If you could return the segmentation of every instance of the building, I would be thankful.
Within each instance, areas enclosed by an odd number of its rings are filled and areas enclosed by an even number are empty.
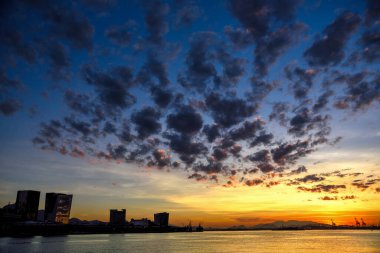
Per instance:
[[[120,211],[116,209],[111,209],[110,212],[110,224],[119,225],[125,224],[126,222],[126,209],[121,209]]]
[[[0,224],[8,222],[13,222],[20,221],[22,216],[16,213],[16,208],[15,204],[10,204],[10,203],[1,208],[0,209]]]
[[[44,210],[38,210],[37,221],[42,222],[44,222],[45,218],[44,212],[45,214]]]
[[[16,211],[16,212],[19,216],[20,214],[21,220],[26,221],[34,221],[37,219],[39,203],[40,193],[39,191],[27,190],[17,191],[17,197],[15,205]]]
[[[44,217],[45,221],[48,221],[58,223],[68,224],[69,222],[71,208],[72,200],[73,195],[66,194],[60,193],[46,193],[45,206]]]
[[[161,213],[158,213],[154,214],[154,222],[155,224],[160,226],[161,227],[167,227],[169,224],[169,213],[165,212]]]
[[[141,218],[143,219],[131,219],[131,220],[130,224],[134,227],[137,228],[146,228],[151,226],[152,224],[152,223],[149,219],[145,218]]]

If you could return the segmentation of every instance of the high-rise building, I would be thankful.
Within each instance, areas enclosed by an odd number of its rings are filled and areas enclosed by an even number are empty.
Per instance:
[[[27,190],[17,191],[17,197],[15,205],[16,207],[16,213],[21,216],[21,220],[28,221],[33,221],[37,219],[39,203],[40,193],[39,191]]]
[[[110,224],[119,225],[125,224],[126,222],[126,209],[121,209],[120,211],[116,209],[111,209],[110,212]]]
[[[160,226],[161,227],[167,227],[169,223],[169,213],[165,212],[161,213],[158,213],[154,214],[154,222],[155,224]]]
[[[69,194],[57,193],[46,193],[45,205],[44,218],[47,221],[58,223],[68,224],[69,222],[71,208],[72,200],[73,195]]]

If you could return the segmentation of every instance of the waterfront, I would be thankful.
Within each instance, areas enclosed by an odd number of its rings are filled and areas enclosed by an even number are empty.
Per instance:
[[[74,252],[72,253],[127,252],[241,252],[331,252],[337,253],[342,252],[364,252],[368,253],[380,252],[380,231],[334,230],[307,230],[305,231],[210,231],[202,233],[164,233],[120,234],[82,235],[74,235],[51,237],[43,237],[39,236],[23,238],[12,238],[8,237],[0,238],[0,252],[5,253],[34,253],[41,252],[48,253],[52,252],[59,253]]]

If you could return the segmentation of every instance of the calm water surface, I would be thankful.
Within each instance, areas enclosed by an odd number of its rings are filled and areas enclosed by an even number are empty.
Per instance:
[[[127,252],[207,252],[316,252],[331,252],[335,253],[344,252],[380,252],[380,231],[354,231],[350,230],[330,231],[245,231],[223,232],[183,233],[145,234],[121,234],[99,235],[74,235],[54,237],[7,238],[0,238],[0,253],[33,253],[37,252],[48,253],[59,253],[68,252],[72,253]]]

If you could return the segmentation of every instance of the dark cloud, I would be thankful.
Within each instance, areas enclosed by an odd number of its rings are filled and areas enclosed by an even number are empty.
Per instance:
[[[155,158],[154,165],[161,167],[169,166],[171,162],[171,157],[166,151],[161,149],[158,149],[154,151],[153,154],[154,160]]]
[[[297,175],[302,173],[306,173],[308,171],[306,167],[302,165],[303,166],[300,166],[296,169],[291,171],[289,174],[290,175]]]
[[[169,10],[169,5],[158,0],[150,0],[148,1],[144,1],[143,4],[145,11],[145,22],[148,33],[147,40],[152,43],[158,45],[164,43],[164,36],[168,31],[168,25],[164,18],[168,14]]]
[[[45,15],[51,23],[50,29],[52,33],[60,38],[67,40],[74,48],[92,50],[93,46],[93,40],[94,29],[89,20],[79,12],[73,9],[63,6],[50,6],[46,11]]]
[[[256,72],[259,76],[265,75],[269,66],[274,63],[279,56],[284,53],[289,46],[296,41],[300,32],[305,30],[305,26],[301,24],[294,24],[292,23],[298,1],[286,1],[280,0],[264,1],[230,0],[228,4],[229,9],[233,15],[238,19],[243,26],[252,36],[256,44],[254,53],[255,57],[254,63]],[[242,31],[235,32],[228,28],[227,33],[239,47],[248,45],[250,38]]]
[[[128,122],[126,121],[124,121],[122,125],[117,134],[117,136],[122,143],[127,144],[133,141],[134,137],[131,133],[130,126]]]
[[[265,131],[261,131],[259,135],[255,137],[253,141],[250,144],[251,147],[254,147],[261,144],[265,146],[268,146],[271,142],[273,140],[274,136],[272,133],[266,133]]]
[[[315,186],[313,186],[310,188],[305,187],[301,186],[297,187],[298,190],[312,192],[318,193],[325,192],[334,193],[338,193],[339,189],[346,189],[346,186],[344,185],[329,185],[319,184]]]
[[[269,95],[269,93],[277,87],[277,85],[275,82],[269,83],[271,82],[262,81],[264,80],[254,77],[252,77],[250,81],[251,81],[251,90],[248,92],[246,94],[249,99],[251,99],[257,103],[261,102],[265,97]]]
[[[176,112],[168,115],[167,118],[167,127],[175,130],[180,133],[187,134],[194,134],[198,132],[202,127],[203,123],[202,116],[193,109],[192,107],[188,106],[183,106]]]
[[[70,80],[71,76],[70,72],[68,69],[70,66],[69,53],[67,49],[60,43],[56,42],[47,42],[49,43],[45,43],[44,47],[45,53],[48,57],[49,61],[49,73],[52,77],[53,79],[58,80],[63,80],[67,81]]]
[[[212,61],[215,56],[211,54],[210,47],[216,43],[217,39],[215,34],[210,32],[200,32],[195,34],[191,37],[189,50],[187,53],[185,61],[186,65],[186,71],[178,76],[178,82],[184,87],[201,91],[205,89],[210,78],[216,77],[216,69]]]
[[[255,119],[257,120],[249,121],[244,121],[244,123],[240,126],[229,131],[229,135],[231,139],[235,141],[244,140],[249,140],[255,137],[256,136],[256,132],[262,130],[264,125],[264,121],[260,119]]]
[[[207,139],[210,143],[214,142],[215,139],[221,136],[220,129],[220,127],[218,125],[214,124],[212,125],[205,125],[203,129],[203,133],[206,135]]]
[[[188,26],[190,25],[201,16],[202,13],[201,8],[193,4],[188,4],[183,6],[176,12],[175,23],[175,24],[177,27]]]
[[[67,131],[75,135],[80,135],[82,136],[84,141],[87,142],[95,142],[90,138],[94,137],[98,137],[99,132],[98,131],[97,127],[88,122],[76,119],[72,117],[65,117],[64,119],[64,123],[63,128]]]
[[[330,24],[326,27],[323,33],[323,37],[315,41],[310,48],[309,48],[304,52],[304,56],[307,60],[310,65],[317,66],[322,66],[335,65],[341,62],[345,55],[344,51],[345,45],[348,40],[352,34],[357,28],[360,22],[360,18],[357,14],[350,12],[346,11],[340,15]]]
[[[268,163],[271,159],[270,152],[267,150],[261,150],[249,156],[248,157],[249,160],[256,163]]]
[[[218,160],[218,161],[226,159],[228,156],[228,152],[226,150],[219,148],[215,148],[212,155],[214,159]]]
[[[127,150],[125,146],[123,145],[111,146],[113,145],[108,144],[107,147],[107,149],[111,158],[114,160],[125,160],[125,158]]]
[[[341,199],[343,200],[347,200],[356,199],[357,197],[353,195],[345,195],[347,196],[342,196]]]
[[[338,197],[336,196],[332,197],[326,196],[322,197],[319,199],[327,201],[334,200],[338,200]]]
[[[65,103],[69,106],[69,108],[76,112],[86,115],[90,114],[93,109],[93,105],[90,100],[92,99],[87,95],[85,94],[79,94],[74,92],[70,90],[66,90],[64,94],[64,99]]]
[[[170,91],[157,86],[155,86],[150,89],[154,102],[160,107],[163,108],[167,107],[172,100],[173,99],[173,95]]]
[[[380,182],[380,179],[371,179],[366,181],[358,179],[359,180],[355,180],[350,184],[352,185],[363,191],[367,189],[373,185],[374,185],[378,182]]]
[[[22,58],[26,61],[31,64],[36,63],[37,59],[36,51],[30,42],[26,41],[23,37],[20,32],[14,29],[4,29],[4,27],[0,27],[0,43],[7,47],[16,55]]]
[[[306,25],[298,23],[293,25],[280,28],[264,37],[258,41],[254,51],[255,57],[254,63],[256,72],[258,76],[262,76],[266,75],[268,71],[268,67],[274,63],[280,55],[287,51],[287,49],[297,41],[300,34],[306,30]]]
[[[367,25],[378,22],[380,18],[380,5],[379,1],[375,0],[367,0],[366,17],[366,19],[365,20]]]
[[[224,165],[220,162],[209,162],[208,164],[198,163],[194,165],[193,165],[192,169],[196,172],[202,172],[208,174],[219,174],[228,169],[228,167]]]
[[[112,73],[105,73],[98,71],[94,69],[89,65],[83,65],[82,71],[84,78],[90,85],[94,86],[97,93],[101,102],[103,102],[108,109],[122,109],[130,106],[135,103],[135,97],[129,93],[128,89],[132,86],[132,78],[129,76],[129,80],[125,80],[127,76],[124,71],[122,75],[116,75]]]
[[[314,77],[316,76],[317,72],[315,69],[303,69],[299,67],[297,67],[293,64],[288,64],[284,69],[287,79],[288,79],[292,82],[290,86],[294,93],[294,97],[298,99],[303,99],[307,98],[308,93],[311,88],[312,88],[313,84]]]
[[[189,177],[188,175],[188,179],[195,179],[197,181],[205,181],[207,180],[207,176],[199,174],[200,173],[195,173],[191,174]]]
[[[239,157],[240,155],[240,151],[242,150],[242,146],[238,144],[234,144],[229,150],[229,152],[233,154],[234,156]]]
[[[245,183],[247,186],[255,186],[259,185],[263,183],[263,180],[259,179],[253,179],[251,180],[246,180]]]
[[[293,143],[283,143],[278,146],[279,147],[274,148],[271,150],[273,161],[279,165],[293,164],[300,158],[305,156],[313,151],[308,141],[302,141],[298,140],[297,142]]]
[[[5,116],[9,116],[13,115],[13,114],[21,109],[21,105],[19,101],[12,99],[11,100],[7,100],[3,101],[0,102],[0,113],[4,115]]]
[[[365,60],[370,63],[377,61],[380,59],[380,52],[379,54],[380,48],[379,42],[380,38],[380,25],[377,25],[377,27],[372,27],[374,28],[370,29],[363,33],[360,40],[360,44],[361,44],[363,48],[363,52],[362,53]]]
[[[252,35],[256,40],[261,38],[268,34],[271,29],[271,25],[275,23],[288,23],[293,19],[298,2],[293,0],[289,1],[281,0],[261,1],[237,0],[232,0],[228,2],[229,10]]]
[[[180,159],[187,164],[192,164],[196,159],[199,155],[204,155],[206,154],[208,150],[206,146],[199,142],[194,142],[191,138],[191,137],[187,135],[169,134],[165,136],[169,141],[169,147],[178,154]]]
[[[106,134],[112,134],[116,133],[116,129],[115,125],[110,122],[105,122],[103,129],[103,132]]]
[[[131,121],[135,124],[137,133],[141,139],[144,139],[150,135],[158,133],[161,129],[161,125],[159,122],[160,116],[161,118],[161,113],[153,108],[151,107],[145,107],[138,111],[133,113],[131,116]]]
[[[106,29],[105,34],[105,36],[111,40],[114,43],[121,46],[127,46],[130,44],[136,28],[136,23],[133,21],[128,21],[128,22],[122,25],[116,26],[112,26]]]
[[[347,97],[346,95],[345,101],[352,104],[354,109],[355,110],[367,108],[368,106],[374,102],[380,102],[380,76],[376,76],[376,78],[370,81],[362,81],[357,83],[349,84],[346,91]]]
[[[234,30],[233,27],[230,26],[226,26],[224,30],[224,32],[229,39],[232,43],[236,49],[242,49],[251,45],[252,45],[254,41],[251,33],[247,30],[245,30],[238,28]]]
[[[303,136],[307,134],[312,130],[317,129],[322,130],[327,127],[327,121],[331,118],[327,115],[324,116],[320,115],[313,115],[313,114],[310,110],[306,108],[301,108],[297,113],[290,121],[290,126],[288,130],[288,133],[292,134],[298,137]]]
[[[150,52],[145,63],[142,67],[137,77],[137,82],[139,82],[146,86],[150,87],[154,86],[157,81],[159,86],[163,87],[169,84],[169,80],[167,76],[167,73],[166,66],[162,60],[161,60],[151,52]]]
[[[308,175],[302,178],[299,178],[295,179],[296,181],[306,183],[311,183],[323,181],[325,180],[325,178],[321,176],[319,176],[316,174],[312,174]]]
[[[273,171],[275,170],[275,166],[271,165],[273,164],[267,163],[261,163],[256,166],[260,169],[260,171],[264,173],[268,173]]]
[[[230,127],[240,122],[246,118],[252,116],[256,110],[256,106],[251,104],[243,99],[237,98],[231,98],[223,97],[217,93],[210,93],[206,98],[206,104],[210,111],[216,123],[217,123],[224,127]]]
[[[24,87],[23,83],[19,80],[14,78],[15,79],[8,77],[8,76],[6,72],[4,70],[0,69],[0,96],[1,96],[15,90],[20,90],[24,88]]]
[[[282,126],[286,126],[287,124],[288,118],[287,120],[287,115],[286,115],[290,109],[290,105],[286,103],[282,102],[275,102],[272,107],[272,111],[269,116],[269,120],[275,120],[279,122]]]
[[[321,94],[316,102],[313,106],[313,112],[316,113],[320,112],[321,110],[325,108],[329,101],[329,99],[334,93],[333,91],[329,90],[328,90]]]
[[[222,75],[214,78],[214,82],[216,86],[229,87],[232,85],[237,85],[244,73],[244,68],[246,61],[246,59],[234,57],[224,48],[226,47],[219,47],[216,53],[217,53],[217,58],[220,62],[223,67],[223,70]]]
[[[334,84],[344,84],[344,94],[337,99],[334,103],[334,106],[339,109],[352,109],[355,111],[362,110],[368,108],[372,104],[376,102],[380,101],[380,76],[377,74],[371,74],[366,71],[362,71],[353,74],[347,73],[333,73],[332,76],[333,76],[330,80],[326,81],[326,85],[330,86]]]

